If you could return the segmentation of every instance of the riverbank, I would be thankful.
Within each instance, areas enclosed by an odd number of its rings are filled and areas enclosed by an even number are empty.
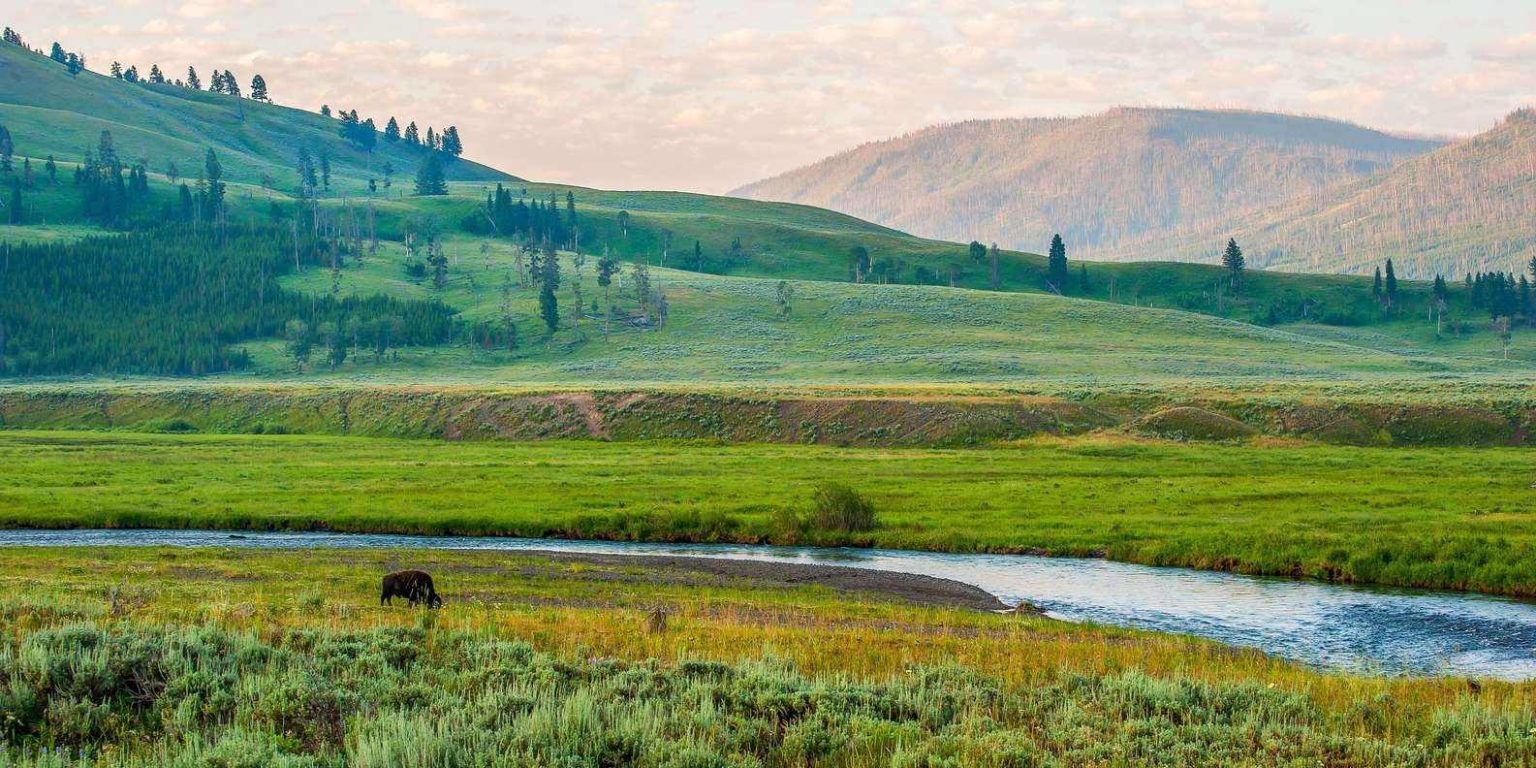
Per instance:
[[[219,436],[57,432],[0,432],[0,526],[15,528],[205,528],[637,540],[876,546],[897,549],[1106,557],[1121,561],[1341,582],[1536,596],[1536,501],[1526,449],[1384,449],[1273,443],[1219,446],[1114,436],[1039,439],[994,447],[950,450],[652,442],[447,443],[442,441],[290,436]],[[872,532],[846,534],[803,526],[817,482],[848,483],[875,503],[880,523]]]
[[[1275,384],[1253,380],[1182,382],[1067,381],[1001,389],[955,385],[774,388],[716,386],[633,389],[542,388],[226,382],[218,379],[138,384],[87,381],[9,385],[0,389],[0,427],[11,429],[69,429],[196,432],[206,434],[290,433],[472,441],[701,439],[729,443],[772,443],[878,447],[954,447],[984,445],[1045,435],[1071,436],[1106,431],[1200,441],[1245,441],[1261,435],[1335,445],[1396,446],[1530,446],[1536,439],[1536,391],[1527,380],[1482,378],[1383,383],[1306,381]]]
[[[650,766],[747,766],[797,764],[1090,764],[1134,760],[1140,765],[1516,765],[1536,760],[1534,684],[1398,679],[1317,673],[1258,654],[1181,637],[1066,624],[1043,619],[913,604],[902,599],[643,564],[578,562],[503,553],[366,551],[315,553],[160,549],[0,549],[0,586],[10,598],[0,617],[0,668],[9,695],[28,697],[2,727],[13,765],[40,765],[37,746],[85,752],[103,766],[215,763],[422,766],[481,763],[494,755],[547,766],[564,760]],[[432,571],[450,602],[435,612],[377,605],[378,576],[407,564]],[[668,615],[665,628],[648,629],[647,615],[658,608]]]

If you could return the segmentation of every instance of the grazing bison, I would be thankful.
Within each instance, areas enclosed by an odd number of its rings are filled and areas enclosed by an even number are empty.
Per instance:
[[[437,593],[431,576],[424,571],[416,570],[404,570],[384,576],[382,582],[381,605],[391,604],[392,597],[403,597],[412,607],[424,602],[431,608],[439,608],[443,602]]]

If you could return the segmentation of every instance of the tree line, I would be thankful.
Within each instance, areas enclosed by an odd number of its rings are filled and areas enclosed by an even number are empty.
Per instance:
[[[291,344],[326,345],[329,362],[337,365],[351,348],[373,349],[379,354],[398,346],[442,344],[460,332],[453,310],[439,302],[405,301],[384,297],[346,298],[307,295],[281,288],[276,279],[293,267],[286,254],[297,251],[310,263],[322,257],[316,242],[275,228],[240,229],[167,225],[129,234],[96,236],[73,242],[0,246],[0,290],[9,298],[0,305],[0,375],[32,375],[115,373],[154,375],[196,375],[238,370],[250,366],[251,356],[240,343],[254,338],[285,336]]]

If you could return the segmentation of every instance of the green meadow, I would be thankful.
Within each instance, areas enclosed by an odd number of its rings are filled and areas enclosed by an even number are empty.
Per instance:
[[[0,432],[0,525],[11,527],[144,527],[303,530],[872,546],[947,551],[1035,552],[1353,582],[1536,595],[1536,501],[1527,449],[1364,448],[1278,443],[1203,445],[1106,436],[1034,440],[991,447],[948,450],[646,442],[461,443],[371,438]],[[820,530],[807,523],[814,487],[827,481],[849,485],[874,502],[880,524],[868,534]]]
[[[615,565],[490,553],[19,549],[0,552],[0,582],[9,598],[0,622],[0,766],[651,766],[671,768],[892,765],[897,766],[1418,766],[1525,765],[1536,759],[1531,684],[1382,678],[1320,673],[1257,654],[1177,636],[1064,624],[1042,618],[913,605],[891,596],[784,585],[639,564]],[[449,605],[435,612],[377,605],[378,576],[404,563],[433,570]]]

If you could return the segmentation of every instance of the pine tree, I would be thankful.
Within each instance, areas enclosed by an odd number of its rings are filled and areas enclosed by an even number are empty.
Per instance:
[[[418,167],[415,183],[415,195],[446,195],[447,193],[444,173],[441,161],[436,152],[427,154]]]
[[[123,70],[121,64],[117,61],[113,61],[109,69],[111,76],[117,79],[123,79]]]
[[[391,143],[399,142],[401,135],[401,131],[398,123],[392,115],[385,126],[384,135],[385,140]]]
[[[128,82],[133,83],[139,82],[139,74],[135,64],[123,72],[123,79]]]
[[[1047,273],[1047,279],[1051,286],[1059,292],[1065,292],[1067,288],[1067,281],[1069,273],[1069,268],[1066,248],[1059,234],[1053,236],[1048,250]]]
[[[421,146],[421,141],[419,131],[415,122],[413,120],[407,127],[404,133],[404,138],[407,143],[412,146]]]
[[[1245,267],[1245,259],[1241,249],[1233,238],[1229,240],[1222,257],[1222,265],[1228,271],[1234,291],[1241,289],[1242,278]]]
[[[255,101],[270,102],[271,100],[268,91],[266,82],[262,76],[258,73],[252,79],[250,89],[250,98]]]
[[[12,188],[10,202],[7,208],[7,220],[9,224],[18,225],[23,223],[22,206],[22,180],[18,177],[12,180]]]
[[[186,87],[195,90],[202,90],[202,83],[194,67],[189,66],[186,83]]]
[[[968,253],[971,260],[976,263],[979,264],[985,261],[987,252],[986,247],[978,241],[973,240],[968,247]]]
[[[440,137],[441,149],[446,153],[454,157],[462,156],[463,149],[456,126],[449,126]]]
[[[57,165],[53,155],[49,154],[46,159],[45,170],[49,178],[50,183],[56,185],[57,183]]]
[[[222,168],[214,151],[211,147],[206,150],[204,169],[204,177],[207,184],[207,200],[208,204],[205,209],[205,216],[211,221],[221,221],[224,208],[225,185],[222,181]]]
[[[165,84],[166,80],[162,72],[158,66],[158,64],[152,64],[148,80],[149,83],[154,84]]]
[[[992,291],[1000,290],[1001,284],[1000,264],[1001,258],[1000,247],[994,242],[989,249],[989,280]]]
[[[241,89],[235,76],[228,70],[224,70],[223,76],[225,93],[238,98],[241,96]]]
[[[14,145],[12,137],[9,131],[4,125],[0,125],[0,171],[7,173],[11,172],[14,152]]]
[[[52,45],[50,54],[50,58],[57,62],[62,64],[67,61],[67,56],[61,45],[56,40]]]
[[[1397,281],[1392,260],[1390,258],[1386,260],[1384,286],[1388,304],[1390,305],[1395,304],[1397,295]]]

